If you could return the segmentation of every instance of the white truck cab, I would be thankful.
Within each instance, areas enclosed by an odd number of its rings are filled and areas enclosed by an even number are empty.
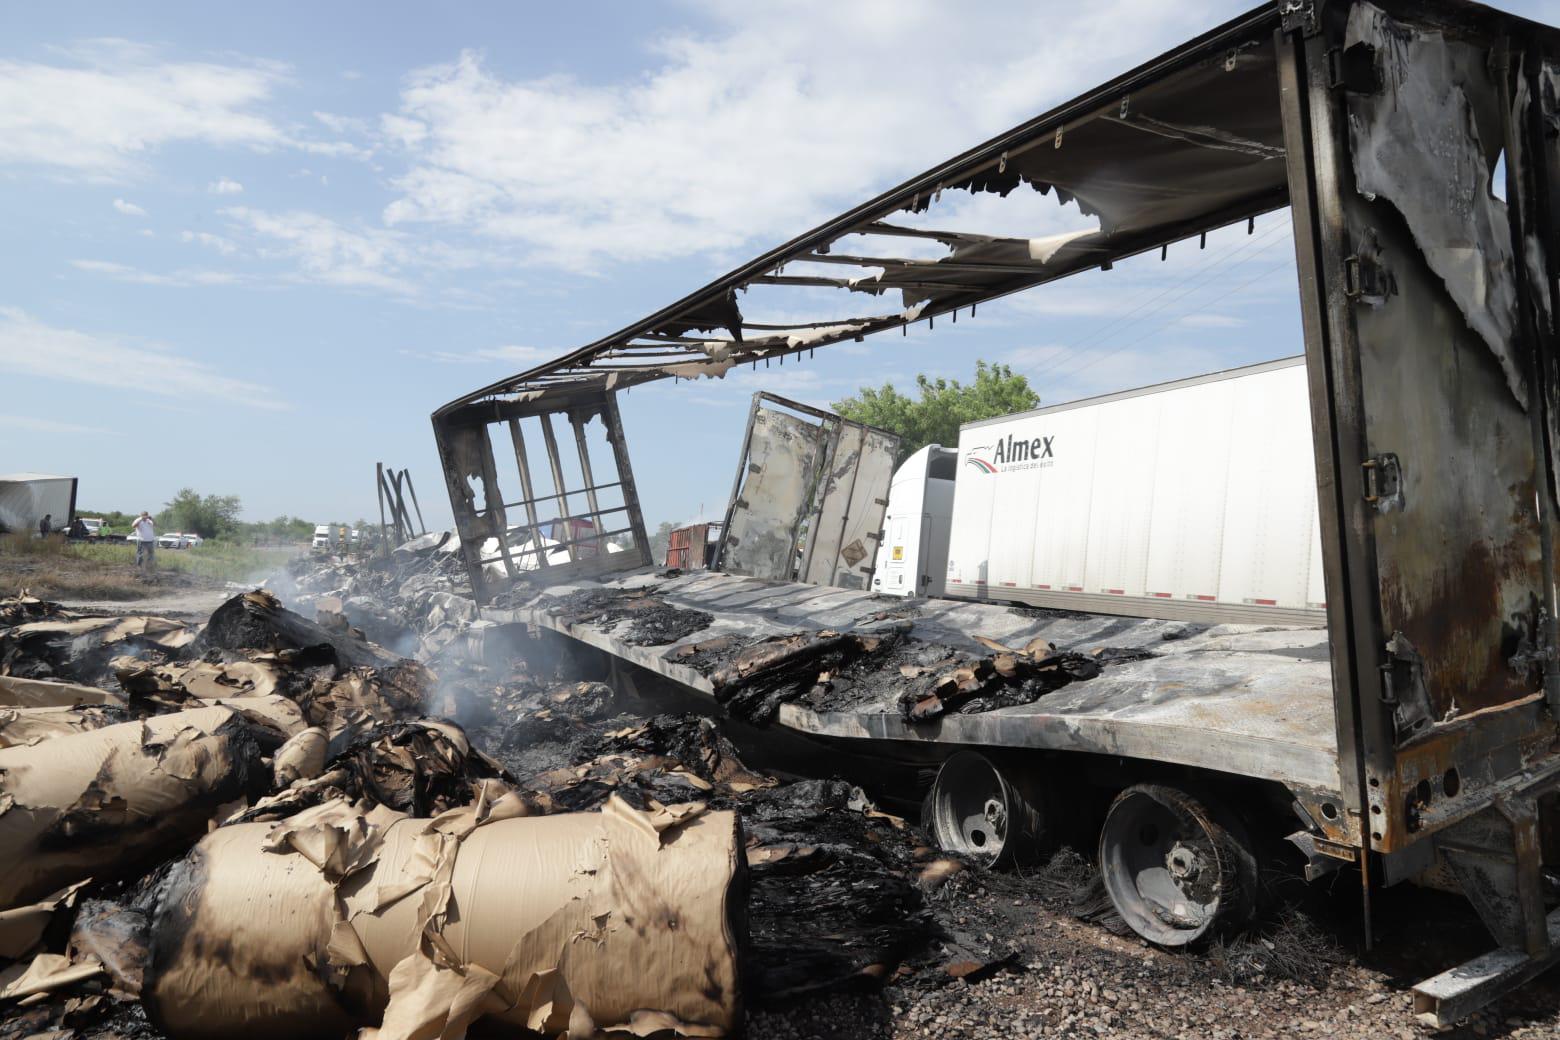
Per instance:
[[[889,501],[872,579],[872,592],[898,596],[942,596],[945,588],[958,451],[933,444],[916,451],[896,470],[890,485]]]

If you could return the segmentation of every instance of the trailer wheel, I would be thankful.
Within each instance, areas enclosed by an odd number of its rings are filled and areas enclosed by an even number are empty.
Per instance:
[[[971,857],[989,866],[1026,862],[1039,847],[1044,822],[1036,800],[1026,796],[1017,783],[982,754],[964,750],[948,758],[940,768],[926,804],[925,820],[927,827],[942,849]]]
[[[1258,880],[1256,858],[1244,829],[1216,804],[1202,801],[1177,788],[1145,783],[1125,789],[1111,804],[1103,825],[1099,855],[1103,882],[1116,910],[1137,935],[1162,946],[1180,947],[1214,935],[1237,931],[1249,922],[1255,910]]]

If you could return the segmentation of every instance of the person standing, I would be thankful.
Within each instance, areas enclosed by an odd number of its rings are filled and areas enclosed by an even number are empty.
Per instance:
[[[149,577],[155,573],[155,556],[156,538],[155,525],[148,512],[143,511],[131,526],[135,536],[136,546],[135,564],[145,577]]]
[[[46,539],[50,531],[52,524],[52,514],[45,514],[39,522],[39,536]]]

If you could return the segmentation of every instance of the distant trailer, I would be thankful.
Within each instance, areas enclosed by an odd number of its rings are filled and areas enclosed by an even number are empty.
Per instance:
[[[702,522],[674,529],[669,534],[663,566],[685,571],[704,570],[708,568],[718,550],[722,524],[718,522]]]
[[[946,596],[1135,616],[1221,622],[1319,623],[1325,619],[1325,591],[1305,359],[1296,357],[1044,408],[962,426],[946,568]]]
[[[871,591],[896,596],[942,596],[945,590],[951,522],[954,503],[958,451],[931,444],[911,455],[893,474],[884,524],[884,537],[879,543]]]
[[[50,530],[66,530],[74,516],[78,478],[36,473],[20,473],[0,476],[0,529],[21,532],[36,532],[42,519],[48,515]]]

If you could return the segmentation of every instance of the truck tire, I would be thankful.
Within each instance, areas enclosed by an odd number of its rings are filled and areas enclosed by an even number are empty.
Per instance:
[[[990,867],[1030,863],[1042,846],[1046,823],[1039,799],[1025,779],[998,767],[984,755],[971,751],[961,751],[948,758],[939,770],[923,809],[924,825],[943,850],[967,856]]]
[[[1179,947],[1241,930],[1255,915],[1259,882],[1256,857],[1244,827],[1219,804],[1168,785],[1140,784],[1123,790],[1109,807],[1101,833],[1099,855],[1102,880],[1117,912],[1138,936],[1162,946]]]

